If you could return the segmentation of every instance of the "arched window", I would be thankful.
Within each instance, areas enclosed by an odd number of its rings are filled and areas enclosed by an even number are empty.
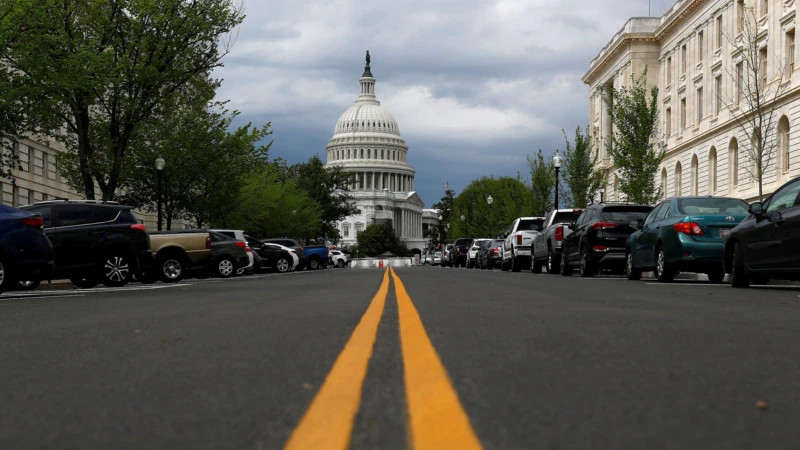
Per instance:
[[[728,160],[729,182],[731,190],[732,192],[738,185],[739,160],[738,153],[738,143],[736,138],[732,138],[729,144],[729,156]]]
[[[699,194],[699,167],[698,169],[699,164],[698,159],[696,153],[692,158],[690,167],[691,169],[691,195],[695,195],[695,196]]]
[[[675,196],[682,196],[682,172],[681,163],[677,162],[675,167],[674,182],[674,186]]]
[[[381,149],[380,154],[380,159],[383,160],[384,158],[384,151],[385,150]]]
[[[661,175],[661,189],[662,199],[666,199],[667,197],[667,170],[666,168],[662,168]]]
[[[717,152],[715,147],[712,147],[709,152],[708,161],[709,191],[709,195],[713,195],[717,191],[718,187],[717,182]]]
[[[360,149],[360,159],[364,159],[364,149]]]
[[[778,140],[780,159],[779,158],[780,169],[779,174],[784,174],[788,172],[790,168],[789,138],[789,132],[790,126],[788,118],[784,115],[780,119],[778,123]]]
[[[351,157],[351,149],[347,149],[347,159],[350,159]]]

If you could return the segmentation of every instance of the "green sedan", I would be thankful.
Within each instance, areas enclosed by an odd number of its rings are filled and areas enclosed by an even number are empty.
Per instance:
[[[643,271],[653,271],[656,278],[663,282],[672,281],[678,272],[706,273],[713,284],[722,282],[725,274],[722,265],[724,242],[733,227],[743,220],[748,214],[748,204],[740,198],[710,197],[681,197],[668,199],[658,204],[643,221],[635,221],[629,224],[637,230],[629,237],[626,249],[626,270],[628,279],[635,280],[640,279]]]

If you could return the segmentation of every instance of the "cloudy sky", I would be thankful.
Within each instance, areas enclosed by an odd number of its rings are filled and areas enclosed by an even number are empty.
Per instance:
[[[239,30],[235,45],[215,75],[224,79],[219,95],[242,113],[241,121],[272,122],[273,137],[272,157],[282,157],[291,163],[303,161],[317,153],[325,161],[325,148],[340,114],[356,100],[366,49],[370,50],[378,100],[393,114],[410,149],[409,162],[416,168],[416,188],[429,207],[442,196],[445,181],[458,193],[472,180],[483,175],[528,177],[526,157],[541,148],[548,155],[564,147],[562,128],[571,134],[577,126],[585,127],[588,119],[588,89],[581,81],[590,61],[631,16],[647,16],[649,0],[290,0],[243,0],[247,18]],[[652,15],[661,16],[672,4],[673,0],[651,0]]]

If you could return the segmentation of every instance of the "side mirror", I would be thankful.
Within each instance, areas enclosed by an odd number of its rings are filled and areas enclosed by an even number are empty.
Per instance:
[[[749,210],[750,213],[757,216],[761,216],[764,212],[763,208],[763,204],[760,202],[755,202],[750,205]]]

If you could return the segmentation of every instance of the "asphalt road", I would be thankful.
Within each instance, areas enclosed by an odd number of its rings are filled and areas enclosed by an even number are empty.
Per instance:
[[[293,449],[297,448],[414,449],[800,449],[800,287],[771,287],[740,290],[701,283],[632,282],[618,278],[582,278],[424,267],[399,269],[393,274],[369,269],[343,269],[233,279],[85,291],[39,291],[0,296],[0,449]]]

